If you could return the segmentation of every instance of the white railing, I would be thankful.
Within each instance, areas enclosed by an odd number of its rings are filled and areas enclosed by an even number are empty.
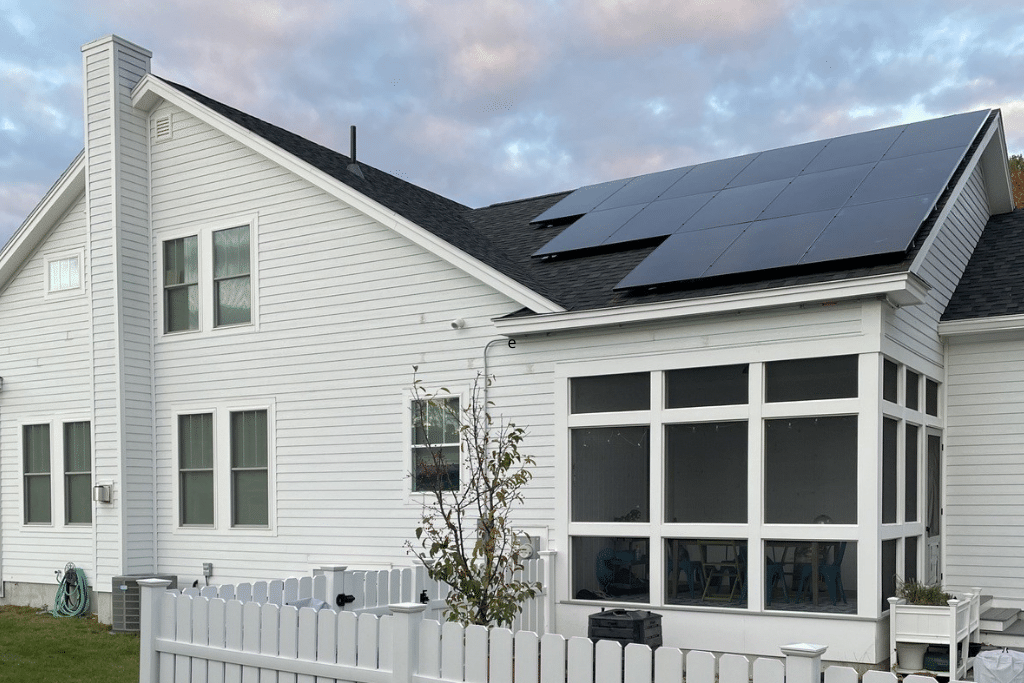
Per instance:
[[[761,658],[752,662],[740,655],[715,655],[661,647],[652,652],[648,646],[631,644],[624,649],[618,642],[547,634],[444,623],[422,619],[427,606],[419,603],[394,604],[389,615],[321,610],[189,595],[166,590],[167,580],[141,579],[142,595],[140,655],[140,683],[220,683],[224,681],[296,683],[662,683],[700,683],[821,683],[821,657],[826,647],[804,644],[783,648],[784,659]],[[858,683],[857,671],[843,666],[826,669],[824,683]],[[862,683],[897,683],[895,675],[888,672],[868,672]],[[907,676],[904,683],[935,683],[930,677]]]
[[[282,606],[308,598],[320,599],[333,609],[341,609],[359,614],[368,613],[380,616],[389,614],[388,605],[399,603],[423,602],[427,607],[426,618],[443,621],[450,587],[445,583],[431,579],[422,564],[408,567],[374,570],[351,570],[343,566],[329,566],[318,569],[313,576],[182,589],[181,594],[193,597],[218,598],[227,601],[236,600],[242,603],[272,604]],[[554,552],[544,551],[541,558],[523,561],[524,569],[515,575],[527,581],[541,583],[542,593],[525,603],[521,612],[512,625],[512,631],[527,630],[542,634],[553,630],[551,619],[553,608],[551,590]],[[336,602],[339,595],[351,597],[342,607]]]

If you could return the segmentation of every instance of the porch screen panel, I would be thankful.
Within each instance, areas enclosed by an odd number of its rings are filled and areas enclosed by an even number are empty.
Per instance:
[[[267,412],[263,410],[235,412],[231,414],[232,519],[232,525],[246,525],[267,526],[269,517]]]
[[[665,372],[666,398],[666,408],[676,408],[727,405],[742,405],[748,403],[749,383],[749,373],[747,364],[683,369]]]
[[[570,409],[573,414],[646,410],[650,409],[650,373],[631,373],[623,374],[574,378],[570,380]]]
[[[882,523],[890,524],[897,522],[897,484],[898,462],[898,421],[890,418],[884,418],[883,422],[882,447]]]
[[[802,359],[770,362],[765,364],[765,397],[767,402],[780,402],[850,398],[855,398],[858,394],[858,357],[854,355],[833,357]]]
[[[24,482],[24,513],[25,523],[30,524],[34,523],[47,524],[51,523],[50,436],[50,425],[27,425],[23,427],[23,460]]]
[[[920,428],[915,425],[907,424],[905,438],[905,486],[904,509],[904,521],[909,522],[918,521],[918,497],[919,483],[918,479],[919,441]]]
[[[64,460],[65,482],[65,519],[67,524],[88,524],[92,522],[91,477],[91,442],[89,422],[64,423]]]
[[[649,444],[650,428],[646,426],[575,428],[571,432],[572,522],[650,522],[650,459]]]
[[[212,525],[214,521],[214,497],[213,414],[179,415],[180,521],[181,525]]]
[[[882,593],[881,600],[882,610],[885,611],[889,610],[888,598],[895,596],[897,576],[896,568],[897,552],[897,539],[882,541],[881,547],[881,584]]]
[[[703,522],[740,523],[747,521],[747,451],[748,435],[746,422],[720,422],[718,423],[676,424],[666,426],[665,478],[665,521],[672,523],[699,523]]]
[[[853,415],[801,418],[782,418],[765,420],[765,518],[767,523],[796,524],[811,524],[817,521],[850,524],[857,523],[857,417]]]

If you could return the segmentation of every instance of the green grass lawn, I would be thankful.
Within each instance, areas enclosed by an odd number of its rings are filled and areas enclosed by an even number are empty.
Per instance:
[[[101,683],[137,683],[139,668],[139,637],[135,634],[112,634],[107,626],[98,623],[95,618],[56,618],[35,608],[0,606],[0,682],[37,683]]]

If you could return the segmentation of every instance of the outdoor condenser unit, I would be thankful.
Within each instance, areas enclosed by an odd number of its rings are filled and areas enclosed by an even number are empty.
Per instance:
[[[112,582],[112,632],[140,632],[140,618],[141,600],[139,580],[150,578],[170,580],[169,590],[177,588],[177,576],[171,575],[149,574],[137,574],[113,577]]]

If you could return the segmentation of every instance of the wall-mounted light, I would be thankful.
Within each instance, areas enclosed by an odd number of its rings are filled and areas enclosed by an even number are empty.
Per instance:
[[[451,321],[450,325],[452,329],[460,329],[464,328],[466,324],[465,320],[461,318],[458,318]]]
[[[93,486],[93,501],[101,503],[111,503],[111,496],[112,484],[97,484]]]

